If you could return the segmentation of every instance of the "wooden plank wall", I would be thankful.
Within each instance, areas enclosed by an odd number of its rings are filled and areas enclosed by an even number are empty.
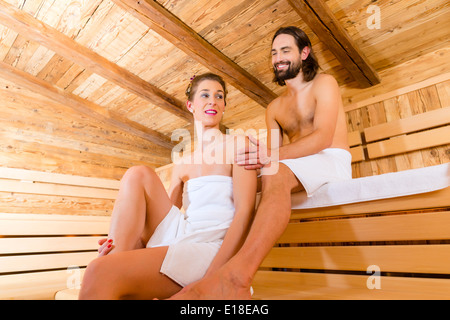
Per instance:
[[[365,128],[400,119],[406,118],[429,111],[450,106],[450,80],[440,81],[442,77],[438,77],[435,84],[429,85],[430,82],[419,83],[404,90],[406,92],[398,95],[394,93],[381,95],[377,102],[372,102],[378,99],[370,99],[371,103],[366,105],[360,103],[358,108],[347,106],[346,109],[353,109],[346,112],[348,128],[348,132],[357,131],[363,132]],[[394,172],[440,164],[450,162],[450,145],[444,145],[438,147],[430,148],[398,155],[390,156],[373,160],[368,160],[352,164],[353,174],[354,178],[381,174],[385,173]]]
[[[170,158],[170,151],[162,148],[157,148],[145,140],[120,131],[105,124],[76,113],[69,108],[51,101],[39,95],[16,86],[11,82],[0,78],[0,137],[2,142],[0,146],[0,166],[7,167],[78,175],[101,178],[120,179],[126,169],[134,165],[147,165],[154,168],[167,163]]]

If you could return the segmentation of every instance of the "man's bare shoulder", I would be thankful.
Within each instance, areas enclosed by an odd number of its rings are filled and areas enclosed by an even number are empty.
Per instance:
[[[338,84],[335,78],[331,75],[323,73],[319,74],[317,74],[315,78],[313,80],[313,86],[314,90],[320,90],[332,88],[337,88]]]
[[[281,94],[283,95],[279,96],[270,102],[266,109],[266,116],[270,115],[274,115],[279,108],[278,108],[282,103],[282,99],[283,101],[284,94]]]

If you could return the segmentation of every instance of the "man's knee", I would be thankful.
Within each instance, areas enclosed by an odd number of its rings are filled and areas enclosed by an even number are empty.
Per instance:
[[[276,173],[269,175],[263,175],[261,179],[262,185],[262,191],[275,190],[290,192],[297,184],[297,179],[290,169],[285,165],[280,163],[279,167]]]

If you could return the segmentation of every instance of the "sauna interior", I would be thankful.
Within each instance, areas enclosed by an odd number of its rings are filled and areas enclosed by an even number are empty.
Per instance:
[[[352,175],[357,179],[445,166],[450,162],[450,3],[445,0],[154,0],[0,0],[0,299],[53,299],[58,291],[63,300],[78,289],[70,286],[68,281],[78,273],[80,281],[85,266],[96,256],[97,240],[106,234],[120,179],[128,168],[138,165],[153,167],[167,187],[172,164],[171,151],[178,142],[171,137],[178,128],[193,131],[193,120],[185,105],[185,90],[191,77],[209,71],[221,75],[228,84],[227,106],[222,123],[223,130],[244,130],[265,138],[265,111],[268,104],[286,89],[274,83],[270,55],[272,36],[279,27],[294,25],[303,29],[310,38],[321,67],[320,72],[334,76],[340,86],[352,153]],[[450,195],[448,185],[450,169],[443,170],[448,186],[409,201],[405,208],[395,199],[370,206],[370,210],[333,213],[327,209],[314,213],[293,209],[292,224],[355,221],[355,228],[366,219],[387,219],[376,227],[380,235],[374,238],[288,240],[273,249],[306,250],[314,261],[323,250],[343,248],[351,254],[369,248],[381,256],[389,249],[389,255],[406,256],[401,262],[381,268],[387,296],[366,287],[368,265],[354,267],[345,261],[329,265],[322,261],[290,265],[271,254],[255,279],[255,299],[380,299],[450,298]],[[414,237],[415,230],[430,231],[422,238]],[[394,231],[382,229],[392,223],[399,223]],[[432,261],[429,267],[420,267],[421,260]],[[407,227],[412,229],[409,235],[399,236]],[[80,267],[68,273],[68,264]],[[354,288],[353,283],[359,276],[362,282]],[[426,252],[415,260],[410,257]]]

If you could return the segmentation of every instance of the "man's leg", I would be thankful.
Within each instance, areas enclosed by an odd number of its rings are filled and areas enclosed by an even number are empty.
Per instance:
[[[253,223],[248,236],[245,242],[237,254],[232,258],[221,268],[215,274],[208,276],[196,283],[185,288],[181,293],[176,295],[174,298],[185,299],[205,299],[209,298],[218,299],[239,299],[250,298],[250,288],[253,278],[261,263],[285,229],[289,221],[291,212],[291,194],[292,190],[299,190],[301,186],[298,180],[288,167],[280,163],[279,170],[275,175],[263,176],[262,183],[262,194],[260,203]]]

